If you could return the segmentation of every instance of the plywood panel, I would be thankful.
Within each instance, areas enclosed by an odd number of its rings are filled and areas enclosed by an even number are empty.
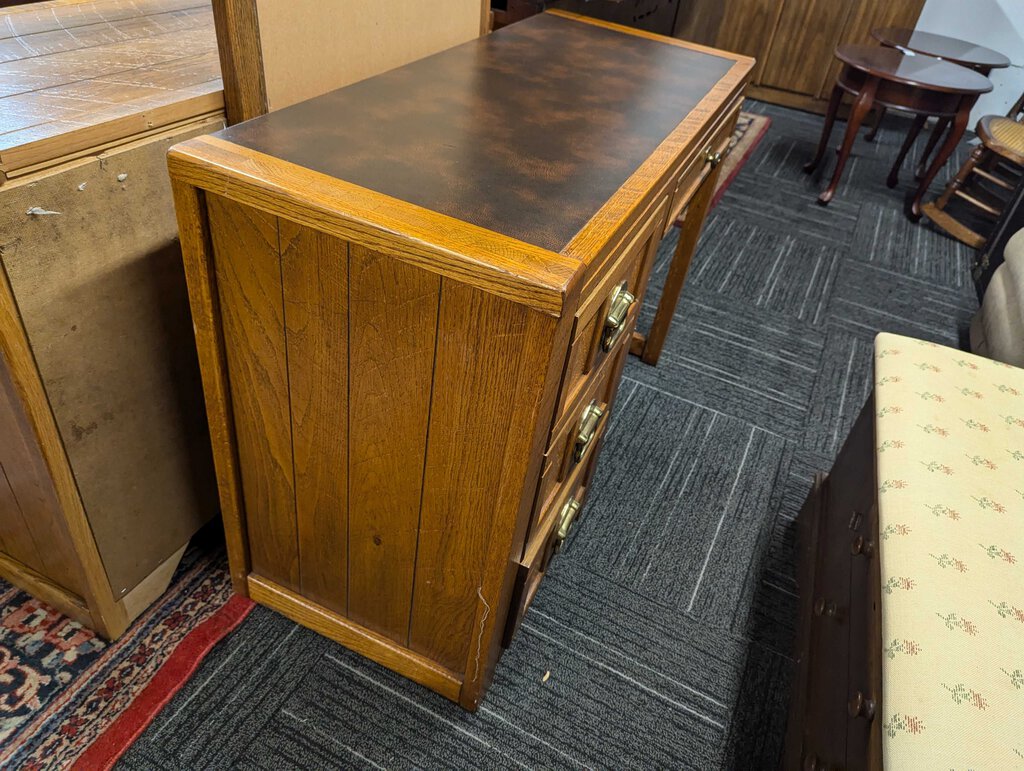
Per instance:
[[[528,310],[467,286],[444,280],[442,285],[434,389],[426,463],[409,647],[459,672],[464,669],[483,580],[484,561],[502,478],[502,464],[509,426],[519,417],[513,418],[516,385],[526,336]]]
[[[348,529],[347,427],[348,421],[348,266],[348,243],[320,232],[282,220],[280,226],[288,372],[294,457],[295,499],[301,587],[303,595],[340,614],[346,614],[347,576],[346,540]]]
[[[292,443],[285,342],[283,299],[277,218],[212,194],[207,196],[232,396],[252,567],[254,572],[294,591],[300,589],[300,577],[294,490]]]
[[[267,99],[270,110],[278,109],[374,75],[477,37],[481,30],[481,0],[444,0],[440,2],[423,2],[419,0],[348,0],[342,3],[325,3],[320,0],[256,0],[260,41],[264,66]]]
[[[407,643],[431,391],[440,284],[438,276],[353,244],[351,254],[350,304],[351,322],[351,394],[350,525],[349,536],[350,570],[349,618],[403,644]]]
[[[0,255],[70,465],[115,597],[121,597],[188,540],[217,510],[213,492],[213,475],[193,333],[165,157],[172,144],[216,129],[223,122],[210,120],[162,134],[27,183],[13,182],[0,189]],[[27,215],[31,206],[60,214]]]

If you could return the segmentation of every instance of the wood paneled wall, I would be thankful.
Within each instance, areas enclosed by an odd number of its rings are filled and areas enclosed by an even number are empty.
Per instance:
[[[757,61],[748,95],[762,100],[823,113],[839,67],[833,55],[836,46],[842,42],[870,43],[872,29],[888,26],[915,27],[925,0],[903,0],[896,2],[881,0],[694,0],[682,4],[677,15],[675,37],[755,57]]]

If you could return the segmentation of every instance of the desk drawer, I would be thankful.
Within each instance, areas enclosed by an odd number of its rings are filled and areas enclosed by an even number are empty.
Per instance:
[[[542,520],[544,529],[536,536],[529,540],[523,559],[519,564],[510,607],[502,642],[504,647],[508,647],[537,591],[553,557],[559,552],[572,527],[579,518],[584,500],[585,485],[589,476],[586,472],[589,464],[582,464],[570,476],[569,482],[552,503]]]
[[[557,497],[567,481],[579,467],[585,466],[594,454],[609,416],[609,404],[616,385],[613,376],[616,370],[614,358],[609,358],[595,373],[586,393],[575,404],[572,413],[556,427],[555,435],[546,454],[530,529],[530,536],[544,527],[543,516],[549,512],[552,500]],[[632,317],[626,329],[632,329]]]
[[[666,226],[667,228],[677,221],[697,189],[716,167],[728,149],[739,113],[739,106],[729,114],[710,132],[709,138],[701,143],[697,154],[682,168],[675,186]],[[716,153],[719,160],[714,160]]]
[[[879,700],[873,673],[873,657],[878,654],[875,638],[878,631],[875,623],[878,582],[873,580],[873,574],[877,574],[878,545],[877,506],[871,505],[860,533],[851,540],[851,597],[848,706],[847,763],[848,768],[867,768],[871,733],[874,721],[880,719],[876,714]]]
[[[629,344],[629,328],[642,300],[651,261],[659,243],[661,219],[664,215],[665,201],[656,207],[643,226],[632,238],[598,285],[583,300],[576,315],[573,340],[568,354],[555,421],[556,425],[589,384],[592,373],[598,370],[604,362],[613,359],[620,346]]]

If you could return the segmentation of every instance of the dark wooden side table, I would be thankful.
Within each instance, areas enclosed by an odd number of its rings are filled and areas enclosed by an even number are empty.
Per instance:
[[[872,30],[872,36],[883,45],[906,51],[933,56],[974,70],[987,77],[993,69],[1010,67],[1010,59],[998,51],[957,38],[899,27],[885,27]],[[922,177],[927,168],[927,162],[939,139],[947,129],[950,121],[948,117],[940,117],[930,135],[916,171],[917,178]],[[872,139],[884,115],[882,107],[876,125],[867,139]],[[922,127],[915,122],[916,130],[910,140],[911,145]]]
[[[809,174],[815,170],[825,153],[843,94],[848,93],[854,97],[846,131],[831,181],[818,199],[823,206],[832,200],[859,129],[865,117],[875,105],[915,114],[915,123],[923,124],[928,116],[949,117],[953,123],[937,154],[922,177],[907,210],[907,216],[914,220],[921,218],[921,199],[963,135],[972,108],[980,94],[991,90],[992,86],[987,77],[966,68],[933,57],[904,52],[894,48],[845,43],[836,48],[835,55],[844,65],[833,89],[816,155],[804,168]],[[892,186],[915,135],[913,129],[901,148],[887,180]]]

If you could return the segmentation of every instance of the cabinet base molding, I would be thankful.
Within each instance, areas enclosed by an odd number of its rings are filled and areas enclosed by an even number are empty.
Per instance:
[[[256,575],[250,575],[247,581],[250,599],[278,612],[295,622],[341,644],[347,648],[457,702],[462,688],[462,679],[429,659],[397,645],[391,640],[354,623],[345,617],[326,609],[287,589]]]

